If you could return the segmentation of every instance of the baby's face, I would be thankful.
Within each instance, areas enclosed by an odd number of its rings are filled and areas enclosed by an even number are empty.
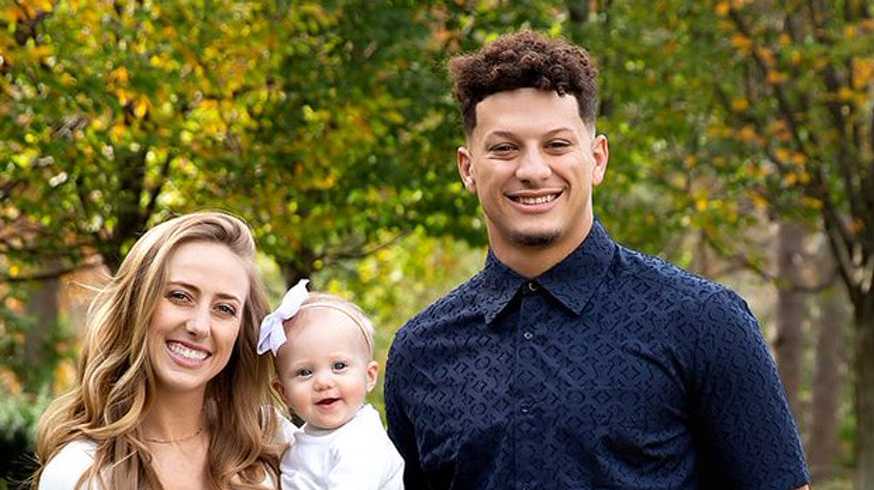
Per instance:
[[[370,354],[362,333],[356,324],[344,313],[328,308],[314,307],[301,310],[293,319],[293,325],[287,329],[287,341],[278,353],[277,364],[279,372],[278,388],[288,406],[301,418],[311,426],[324,429],[336,429],[349,421],[363,404],[366,394],[375,386],[379,365],[370,359]]]

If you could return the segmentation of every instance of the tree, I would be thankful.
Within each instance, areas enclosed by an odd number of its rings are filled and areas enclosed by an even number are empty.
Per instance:
[[[874,487],[874,386],[874,291],[871,287],[874,265],[874,132],[872,109],[874,73],[874,25],[869,2],[780,2],[742,0],[711,2],[657,1],[649,9],[667,15],[667,22],[640,15],[631,18],[652,26],[660,24],[669,31],[652,30],[668,55],[656,58],[673,72],[671,80],[682,79],[667,105],[661,91],[642,95],[641,103],[657,111],[682,106],[689,128],[700,134],[679,146],[687,159],[710,162],[701,178],[709,178],[708,194],[735,198],[736,210],[761,208],[782,219],[818,222],[829,242],[838,274],[853,305],[855,330],[854,363],[854,393],[857,422],[856,459],[858,488]],[[730,235],[713,233],[714,244],[732,254]],[[668,176],[683,172],[682,167],[664,167]],[[652,130],[661,131],[658,122]]]

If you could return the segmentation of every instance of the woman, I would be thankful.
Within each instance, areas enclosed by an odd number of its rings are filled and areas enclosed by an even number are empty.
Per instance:
[[[276,488],[278,480],[278,457],[282,449],[275,441],[277,421],[261,408],[270,404],[270,358],[256,354],[259,321],[267,313],[267,303],[255,271],[255,245],[249,228],[240,220],[222,213],[207,212],[184,215],[154,227],[135,243],[110,283],[98,294],[92,305],[74,390],[54,401],[39,420],[37,454],[43,465],[34,477],[34,486],[40,489]]]

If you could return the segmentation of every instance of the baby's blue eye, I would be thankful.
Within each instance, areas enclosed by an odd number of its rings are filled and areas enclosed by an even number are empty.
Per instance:
[[[340,371],[348,367],[348,363],[344,361],[338,361],[333,363],[332,368],[337,371]]]
[[[296,372],[296,376],[303,377],[307,377],[311,375],[313,371],[303,368],[305,369],[298,369]]]

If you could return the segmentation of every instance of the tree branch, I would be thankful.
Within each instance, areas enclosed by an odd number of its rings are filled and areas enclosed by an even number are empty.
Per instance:
[[[11,276],[7,274],[0,274],[0,283],[13,284],[17,283],[41,281],[52,279],[56,279],[69,273],[81,270],[89,269],[103,265],[102,260],[90,263],[81,263],[25,275],[19,275]],[[99,258],[99,254],[94,256]]]
[[[366,257],[382,249],[389,247],[404,237],[409,235],[410,231],[405,231],[398,234],[389,240],[385,242],[375,245],[368,249],[363,250],[358,247],[347,248],[346,250],[327,254],[323,254],[316,258],[323,261],[327,264],[341,260],[358,259]]]

